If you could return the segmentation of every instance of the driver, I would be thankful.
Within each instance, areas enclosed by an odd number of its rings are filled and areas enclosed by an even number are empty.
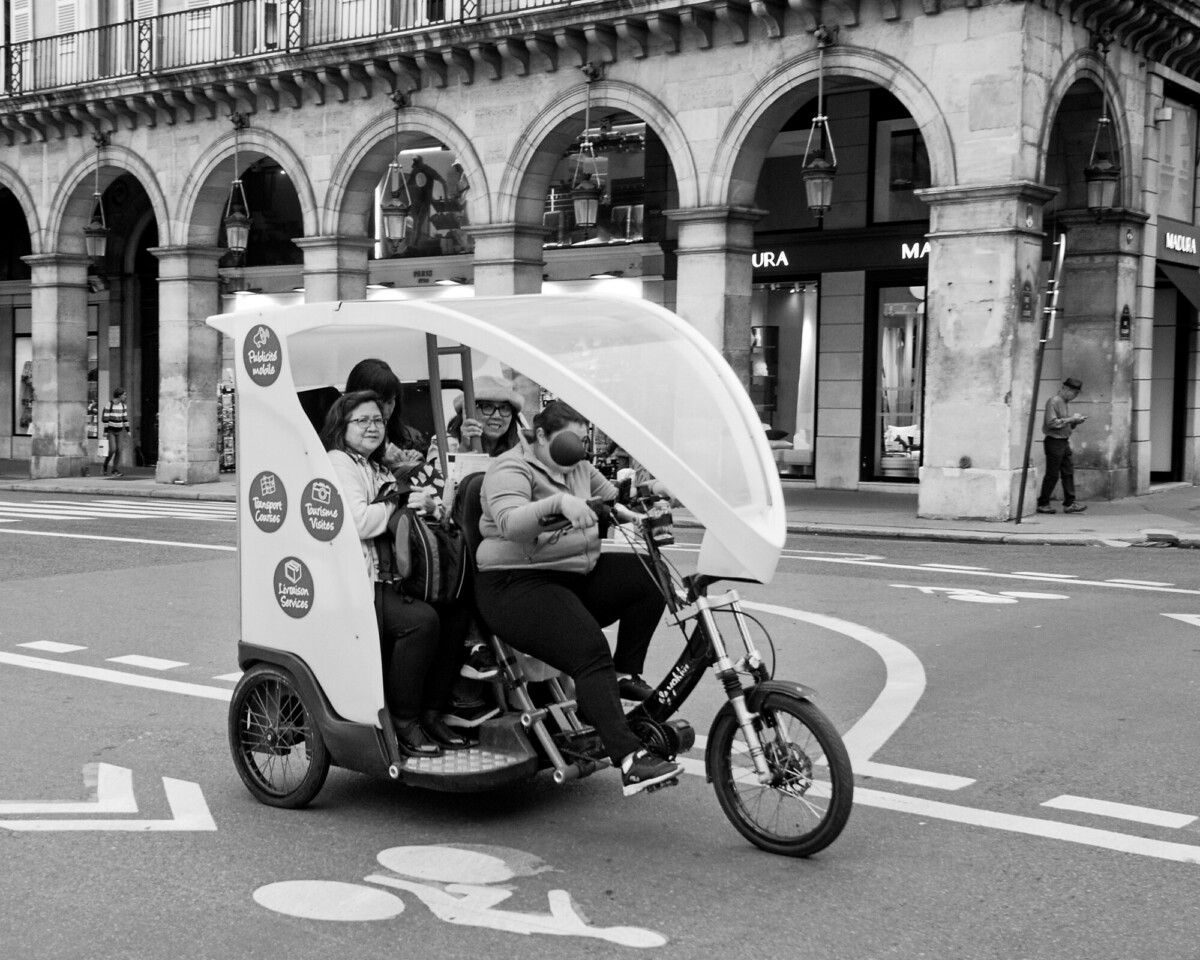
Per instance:
[[[482,485],[481,542],[477,552],[476,605],[493,632],[513,647],[542,660],[574,678],[579,705],[595,727],[614,765],[620,768],[626,797],[678,776],[683,768],[649,753],[629,727],[621,707],[617,670],[637,681],[640,700],[651,692],[639,677],[649,644],[666,604],[636,555],[629,553],[601,553],[597,516],[585,501],[593,497],[614,502],[618,490],[586,459],[564,468],[550,455],[550,445],[560,434],[569,433],[582,441],[587,429],[583,416],[565,403],[555,399],[533,418],[533,438],[500,456],[488,470]],[[560,513],[570,525],[569,529],[544,530],[539,521]],[[611,653],[602,628],[620,620],[615,655]]]

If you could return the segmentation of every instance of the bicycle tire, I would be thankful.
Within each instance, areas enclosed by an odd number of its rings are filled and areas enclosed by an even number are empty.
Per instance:
[[[282,668],[267,664],[257,664],[244,674],[234,690],[228,716],[228,737],[235,767],[250,793],[264,805],[293,809],[304,807],[313,800],[324,784],[331,764],[329,752],[291,673]]]
[[[708,772],[724,814],[747,840],[766,851],[786,856],[807,857],[827,847],[838,837],[848,820],[853,800],[853,776],[849,758],[839,734],[826,716],[812,702],[778,691],[766,695],[754,724],[775,780],[769,785],[758,781],[741,729],[731,708],[720,711],[709,734],[712,765]]]

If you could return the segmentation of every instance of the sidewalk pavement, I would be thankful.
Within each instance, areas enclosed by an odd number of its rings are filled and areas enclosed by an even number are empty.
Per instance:
[[[790,533],[970,542],[1104,546],[1171,546],[1200,548],[1200,488],[1186,482],[1154,486],[1148,495],[1109,501],[1088,500],[1085,514],[1063,514],[1057,501],[1054,515],[1035,514],[1022,518],[1021,523],[972,519],[938,520],[917,517],[917,489],[896,484],[865,485],[854,491],[816,489],[811,482],[784,480],[783,484],[788,529]],[[235,502],[237,486],[236,473],[222,474],[217,482],[197,485],[157,484],[151,468],[128,468],[123,477],[109,478],[98,476],[29,480],[27,461],[0,460],[0,489],[52,494],[149,497]],[[697,525],[685,510],[677,510],[674,519],[680,527]]]

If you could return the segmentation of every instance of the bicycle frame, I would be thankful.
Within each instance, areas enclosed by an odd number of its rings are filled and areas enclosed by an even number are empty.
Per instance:
[[[749,672],[757,686],[770,681],[770,675],[750,634],[737,591],[732,589],[717,597],[708,597],[706,590],[711,578],[694,575],[682,579],[686,592],[682,597],[676,590],[660,546],[649,533],[646,521],[639,522],[639,544],[627,537],[635,549],[644,544],[648,570],[665,599],[670,616],[685,634],[687,642],[675,664],[648,698],[627,714],[629,721],[648,720],[662,726],[671,718],[696,687],[710,666],[723,687],[746,740],[758,779],[763,784],[771,783],[772,777],[754,723],[756,716],[748,704],[739,673]],[[713,614],[723,610],[732,612],[745,653],[736,660],[732,659]],[[690,620],[696,620],[691,633],[687,634],[684,625]]]

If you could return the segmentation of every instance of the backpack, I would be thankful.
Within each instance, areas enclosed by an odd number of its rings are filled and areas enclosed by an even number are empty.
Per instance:
[[[389,518],[387,529],[375,539],[379,560],[379,580],[390,583],[393,589],[409,597],[431,603],[442,603],[455,600],[461,595],[466,575],[463,534],[453,520],[428,517],[408,507],[398,507]],[[376,501],[391,499],[401,500],[407,497],[408,491],[404,486],[383,490]]]

